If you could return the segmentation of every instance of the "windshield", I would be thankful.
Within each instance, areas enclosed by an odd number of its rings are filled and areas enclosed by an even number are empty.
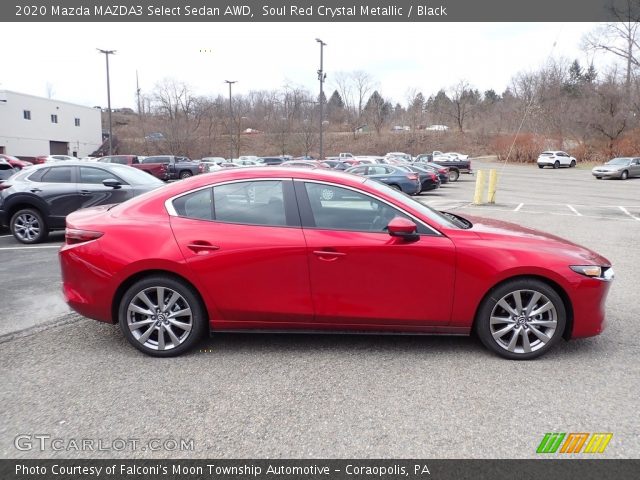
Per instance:
[[[417,211],[422,215],[437,223],[438,225],[449,228],[462,228],[461,224],[457,223],[451,218],[414,199],[414,198],[377,181],[368,179],[365,183],[376,190],[384,193],[393,197],[400,205],[415,209]]]
[[[615,158],[606,163],[609,165],[627,165],[629,164],[631,159],[629,158]]]
[[[110,164],[111,166],[110,171],[117,175],[130,185],[161,185],[165,184],[161,180],[146,172],[129,166],[116,164]]]

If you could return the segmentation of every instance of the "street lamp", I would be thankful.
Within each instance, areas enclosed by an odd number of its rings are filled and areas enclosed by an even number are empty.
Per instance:
[[[317,72],[320,83],[320,96],[319,100],[320,108],[320,114],[319,137],[319,159],[322,160],[323,158],[323,92],[323,83],[326,78],[326,75],[323,70],[323,47],[328,45],[318,38],[317,37],[316,40],[320,45],[320,68]]]
[[[229,83],[229,99],[230,125],[229,129],[230,135],[230,154],[229,161],[231,162],[233,159],[233,123],[232,100],[232,84],[237,83],[237,81],[233,81],[225,80],[225,83]]]
[[[110,50],[96,49],[101,53],[105,54],[106,60],[107,84],[108,108],[109,130],[109,155],[112,155],[112,117],[110,97],[110,86],[109,63],[109,55],[112,55],[116,53],[116,50]]]

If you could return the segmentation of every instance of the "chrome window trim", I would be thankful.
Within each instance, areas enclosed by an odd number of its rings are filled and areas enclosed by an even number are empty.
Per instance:
[[[396,205],[369,192],[365,192],[349,186],[334,183],[326,181],[309,179],[303,179],[295,178],[293,182],[312,183],[334,186],[340,188],[344,188],[373,198],[403,213],[430,231],[432,231],[435,236],[444,236],[443,234],[432,227],[419,218]],[[356,231],[354,230],[340,230],[343,231]],[[332,231],[337,229],[328,229]],[[424,236],[429,234],[420,234]],[[302,227],[306,229],[310,227]],[[319,227],[311,227],[316,229]],[[358,232],[362,232],[359,229]],[[370,233],[376,233],[375,231]]]
[[[221,182],[217,183],[213,183],[187,191],[171,197],[164,202],[165,209],[170,216],[182,218],[190,218],[188,217],[183,217],[178,214],[173,206],[173,201],[183,196],[191,194],[201,190],[229,184],[250,182],[259,181],[282,181],[293,180],[289,177],[265,177],[267,178],[259,177],[261,178],[240,179]],[[222,223],[232,223],[230,222],[219,222]]]

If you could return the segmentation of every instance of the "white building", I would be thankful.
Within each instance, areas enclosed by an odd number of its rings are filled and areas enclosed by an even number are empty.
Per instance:
[[[102,144],[101,112],[99,108],[93,108],[55,100],[0,89],[0,152],[18,157],[35,157],[41,155],[62,154],[80,157],[88,156]]]

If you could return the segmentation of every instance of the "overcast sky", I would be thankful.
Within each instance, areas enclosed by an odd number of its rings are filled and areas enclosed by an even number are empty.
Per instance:
[[[582,36],[597,25],[586,23],[199,23],[42,23],[36,24],[2,23],[0,46],[0,88],[46,97],[52,89],[52,98],[92,106],[106,106],[106,79],[104,55],[97,53],[96,48],[118,50],[110,60],[112,107],[135,107],[136,69],[142,91],[150,93],[155,83],[165,78],[174,78],[190,85],[196,93],[206,95],[229,94],[224,80],[237,80],[233,93],[246,93],[252,90],[277,89],[287,84],[305,87],[314,93],[318,91],[319,46],[316,36],[327,43],[324,52],[327,97],[333,92],[335,72],[361,70],[371,74],[382,97],[405,104],[408,89],[417,89],[427,97],[464,79],[482,91],[492,88],[501,94],[515,73],[537,69],[551,57],[577,59],[584,65],[592,59],[579,48]],[[603,67],[604,58],[595,58],[596,67]]]

